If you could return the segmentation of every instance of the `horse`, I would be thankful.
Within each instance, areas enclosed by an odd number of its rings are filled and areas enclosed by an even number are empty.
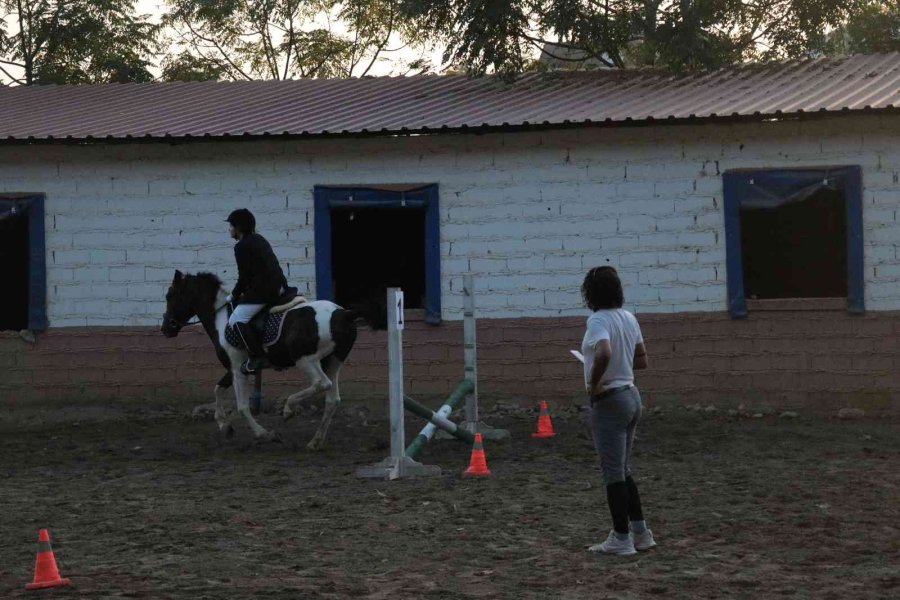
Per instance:
[[[357,320],[365,321],[373,330],[387,329],[386,305],[368,301],[353,309],[346,309],[330,301],[319,300],[297,304],[287,309],[281,327],[281,335],[268,349],[270,360],[278,369],[298,365],[312,380],[308,387],[288,397],[283,410],[283,417],[286,421],[296,414],[294,409],[300,402],[321,392],[325,393],[325,410],[317,431],[307,446],[311,450],[321,450],[332,418],[340,402],[338,379],[341,367],[348,357],[357,337]],[[227,415],[222,404],[221,391],[229,383],[233,384],[238,414],[243,416],[258,441],[279,441],[278,433],[267,430],[254,419],[249,406],[250,385],[248,376],[241,371],[240,366],[247,358],[246,350],[229,342],[226,333],[229,302],[221,281],[215,274],[202,272],[192,276],[177,270],[166,294],[166,309],[162,320],[161,331],[167,338],[174,338],[189,321],[196,316],[215,345],[219,359],[231,372],[216,385],[216,405],[215,418],[220,430],[227,434],[233,433],[231,418]]]

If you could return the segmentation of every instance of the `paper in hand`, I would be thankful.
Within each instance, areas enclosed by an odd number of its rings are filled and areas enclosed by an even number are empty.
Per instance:
[[[583,364],[584,362],[584,356],[579,351],[575,350],[570,350],[571,354]]]

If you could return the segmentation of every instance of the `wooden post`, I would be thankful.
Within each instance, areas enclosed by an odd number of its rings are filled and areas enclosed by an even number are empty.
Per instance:
[[[475,290],[474,277],[470,274],[465,274],[463,278],[464,352],[464,376],[466,380],[471,382],[473,386],[473,392],[467,397],[465,422],[463,427],[471,433],[481,433],[485,440],[501,440],[509,438],[509,431],[494,428],[480,421],[478,387],[475,303]]]
[[[404,426],[402,332],[404,328],[404,302],[403,293],[400,288],[387,288],[388,326],[390,441],[390,455],[382,462],[371,467],[363,467],[357,471],[357,476],[384,478],[391,480],[406,476],[440,475],[440,468],[436,466],[427,466],[416,462],[405,455],[405,430]]]
[[[405,445],[404,412],[403,407],[403,361],[402,350],[403,312],[403,292],[398,288],[389,288],[387,292],[388,300],[388,342],[389,364],[389,401],[391,438],[390,457],[400,466],[400,458],[404,455]],[[403,475],[398,471],[397,476]]]
[[[470,273],[463,276],[464,314],[464,379],[472,383],[473,390],[466,400],[466,423],[468,431],[476,432],[477,424],[479,419],[478,408],[477,367],[475,313],[474,278]]]

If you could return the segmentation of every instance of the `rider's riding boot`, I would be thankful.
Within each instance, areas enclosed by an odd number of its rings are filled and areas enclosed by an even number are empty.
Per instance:
[[[237,323],[236,326],[247,348],[249,354],[249,358],[241,367],[241,371],[245,374],[255,373],[260,369],[271,367],[271,364],[267,356],[260,340],[256,332],[249,323]]]

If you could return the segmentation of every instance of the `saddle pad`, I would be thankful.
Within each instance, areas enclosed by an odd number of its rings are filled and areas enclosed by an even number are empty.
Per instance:
[[[282,333],[284,318],[286,313],[270,314],[266,316],[262,338],[263,345],[267,347],[276,343],[279,339]],[[245,345],[238,331],[230,325],[226,326],[225,335],[226,342],[234,347],[244,349]]]

